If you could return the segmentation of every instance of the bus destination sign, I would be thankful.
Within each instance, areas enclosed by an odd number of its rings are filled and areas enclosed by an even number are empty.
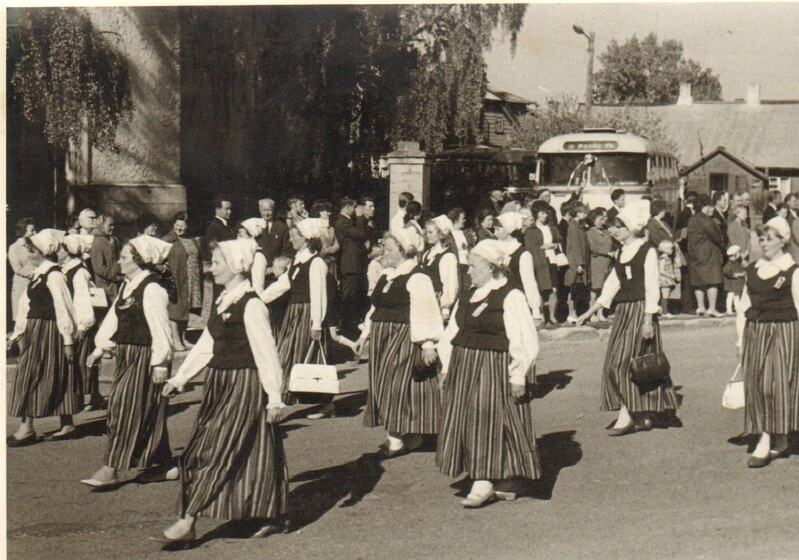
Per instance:
[[[584,151],[607,150],[614,150],[618,149],[618,143],[615,141],[571,141],[564,143],[564,150],[569,151]]]

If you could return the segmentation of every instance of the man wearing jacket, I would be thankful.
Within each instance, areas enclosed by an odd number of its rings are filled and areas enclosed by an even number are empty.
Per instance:
[[[367,243],[370,236],[370,232],[367,226],[368,220],[361,216],[356,216],[356,201],[348,197],[343,197],[340,203],[340,214],[334,227],[335,233],[340,245],[339,255],[340,259],[339,268],[340,278],[341,328],[343,335],[354,340],[360,337],[358,327],[364,316],[364,306],[368,303],[367,296],[368,286],[366,273],[368,256]]]
[[[90,258],[95,285],[104,290],[110,307],[113,303],[123,278],[119,270],[118,260],[120,251],[119,242],[113,235],[115,225],[113,216],[109,214],[102,214],[97,219],[97,225],[94,231],[94,239],[90,251]],[[102,310],[98,308],[97,312],[104,315],[108,308]]]

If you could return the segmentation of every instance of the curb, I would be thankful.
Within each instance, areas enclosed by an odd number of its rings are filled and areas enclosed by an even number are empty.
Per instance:
[[[567,340],[572,341],[601,339],[606,336],[609,331],[611,323],[601,326],[585,326],[563,327],[552,329],[543,329],[538,331],[538,336],[541,341],[555,342]],[[702,329],[707,328],[715,328],[735,325],[736,317],[728,317],[718,318],[709,317],[705,318],[668,319],[659,321],[661,329],[665,331]]]

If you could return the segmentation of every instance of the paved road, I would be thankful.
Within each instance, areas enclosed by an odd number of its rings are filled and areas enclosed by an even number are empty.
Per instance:
[[[345,388],[353,393],[340,397],[340,417],[310,422],[298,408],[286,423],[294,532],[257,541],[242,539],[242,529],[212,520],[199,520],[198,533],[205,536],[195,550],[167,553],[152,538],[175,519],[178,483],[128,484],[111,493],[91,493],[78,482],[99,467],[105,444],[102,413],[78,417],[87,435],[81,439],[8,450],[8,558],[21,559],[199,558],[272,559],[506,558],[587,559],[799,558],[799,441],[794,440],[794,456],[759,471],[745,468],[748,438],[737,437],[743,426],[743,413],[720,408],[722,387],[735,366],[734,329],[730,324],[666,330],[665,343],[684,402],[678,415],[685,426],[609,439],[603,432],[614,416],[599,411],[599,378],[607,337],[546,343],[539,361],[540,384],[534,413],[546,478],[526,487],[526,497],[473,511],[462,510],[457,501],[465,486],[438,473],[430,449],[381,463],[373,455],[384,438],[380,430],[361,427],[366,376],[363,366],[346,374]],[[201,386],[173,401],[169,425],[173,448],[178,452],[186,442],[201,394]],[[39,432],[56,429],[58,420],[50,419],[36,425]]]

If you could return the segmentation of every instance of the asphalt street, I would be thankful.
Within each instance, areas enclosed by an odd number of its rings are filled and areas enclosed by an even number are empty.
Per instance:
[[[114,558],[281,559],[497,558],[508,559],[706,559],[799,558],[799,441],[793,438],[793,456],[758,470],[746,468],[746,456],[755,439],[741,435],[744,413],[721,408],[721,393],[736,364],[734,327],[730,324],[684,325],[664,331],[665,346],[683,402],[678,414],[682,427],[664,425],[650,432],[610,439],[605,433],[615,414],[599,411],[599,386],[608,332],[588,339],[544,340],[539,362],[534,414],[545,478],[522,486],[518,501],[497,503],[478,510],[465,510],[458,504],[469,483],[446,478],[434,466],[434,442],[409,455],[381,462],[376,455],[385,433],[362,427],[367,365],[346,368],[336,419],[307,420],[308,407],[293,407],[284,427],[291,480],[290,506],[293,531],[257,541],[245,538],[252,527],[201,518],[197,525],[199,541],[190,551],[167,551],[155,539],[176,517],[178,483],[168,482],[143,485],[131,482],[111,492],[91,492],[79,482],[100,467],[105,445],[103,412],[78,415],[82,437],[73,441],[43,442],[27,448],[7,450],[7,533],[8,559],[110,559]],[[173,450],[178,454],[186,443],[202,393],[201,383],[172,401],[168,426]],[[35,425],[39,434],[57,429],[58,419],[44,419]],[[103,365],[103,392],[108,392],[112,363]],[[8,418],[7,435],[16,428],[16,419]]]

